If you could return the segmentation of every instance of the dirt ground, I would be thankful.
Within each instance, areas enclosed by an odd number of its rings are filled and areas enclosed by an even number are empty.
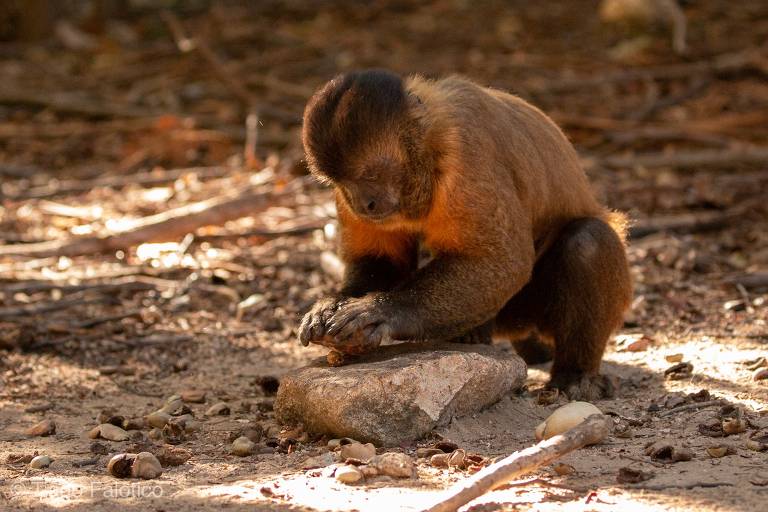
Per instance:
[[[419,510],[434,502],[444,488],[470,475],[468,470],[437,468],[420,459],[416,480],[376,479],[350,486],[306,465],[307,458],[324,453],[327,439],[279,428],[272,412],[275,379],[326,351],[299,346],[294,333],[302,313],[338,283],[329,254],[336,248],[331,194],[302,175],[297,118],[311,90],[341,70],[372,66],[436,75],[458,72],[529,99],[558,120],[580,152],[597,193],[610,207],[627,211],[634,220],[629,247],[636,297],[622,329],[610,343],[603,370],[620,381],[619,397],[595,404],[614,419],[616,431],[605,443],[570,454],[561,460],[575,471],[560,476],[551,465],[471,503],[467,510],[760,510],[768,497],[768,452],[755,450],[768,444],[768,379],[758,379],[766,366],[768,331],[768,5],[764,2],[683,2],[688,28],[686,55],[674,54],[668,30],[617,27],[600,22],[597,1],[530,2],[394,1],[374,1],[365,10],[346,2],[193,2],[174,11],[192,49],[184,54],[171,36],[173,20],[151,7],[134,7],[94,26],[87,13],[69,12],[51,40],[23,44],[0,30],[0,74],[0,506],[4,510],[318,510]],[[104,469],[112,454],[147,446],[147,428],[127,442],[94,441],[86,435],[106,408],[133,419],[157,410],[169,396],[187,389],[205,390],[206,403],[189,405],[202,427],[179,444],[192,458],[149,481],[117,480]],[[547,366],[529,368],[528,387],[476,416],[456,419],[426,440],[396,449],[410,454],[442,437],[490,460],[534,444],[533,428],[566,400],[541,405],[537,392],[547,380]],[[143,244],[131,243],[104,251],[66,251],[69,239],[124,230],[151,215],[244,190],[257,190],[252,216],[240,215]],[[257,454],[242,458],[228,454],[233,433],[257,424],[265,431]],[[647,444],[665,441],[691,451],[692,460],[675,462],[646,455]],[[256,153],[248,149],[245,117],[255,103],[261,115]],[[705,427],[737,416],[745,431],[723,436]],[[56,422],[55,435],[31,438],[24,431],[46,417]],[[653,474],[639,484],[616,480],[623,467]],[[25,461],[33,454],[46,454],[55,461],[45,470],[30,469]],[[207,417],[203,412],[220,400],[229,403],[230,415]],[[60,245],[48,252],[17,250],[51,240]],[[200,45],[210,47],[226,71],[217,70]],[[689,372],[664,372],[680,362],[692,364]],[[247,94],[228,83],[232,75]]]

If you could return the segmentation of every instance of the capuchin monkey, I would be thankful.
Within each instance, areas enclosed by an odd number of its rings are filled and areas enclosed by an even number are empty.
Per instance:
[[[311,98],[304,113],[303,142],[311,173],[334,187],[340,228],[340,256],[347,266],[340,292],[317,302],[301,323],[298,336],[303,344],[318,343],[348,355],[373,351],[383,340],[445,340],[489,344],[493,335],[509,336],[525,360],[534,364],[553,358],[550,386],[564,391],[573,400],[613,396],[614,385],[598,372],[608,337],[620,325],[632,293],[624,242],[625,217],[598,204],[572,145],[548,116],[518,97],[455,76],[434,81],[415,76],[406,79],[385,70],[367,70],[340,75],[326,84]],[[418,254],[420,244],[430,250],[432,261],[419,269]]]

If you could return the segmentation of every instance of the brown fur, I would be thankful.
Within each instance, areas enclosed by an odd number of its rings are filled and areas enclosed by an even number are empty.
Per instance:
[[[404,81],[384,71],[353,73],[334,80],[320,90],[307,106],[303,136],[311,171],[336,186],[341,235],[341,255],[349,267],[341,296],[318,304],[305,318],[299,333],[303,342],[316,341],[341,349],[363,329],[371,347],[390,337],[397,339],[441,338],[470,340],[487,339],[490,333],[517,335],[534,332],[553,341],[555,358],[551,383],[583,398],[611,393],[598,371],[606,340],[620,322],[631,295],[624,245],[624,216],[605,210],[595,199],[575,151],[561,131],[544,113],[517,97],[455,77],[432,82],[415,76]],[[416,269],[415,249],[420,240],[434,254],[434,260],[422,269]]]

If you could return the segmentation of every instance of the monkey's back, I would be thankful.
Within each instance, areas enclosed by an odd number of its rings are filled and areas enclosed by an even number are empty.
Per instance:
[[[460,144],[460,148],[446,150],[461,159],[463,179],[472,180],[475,190],[480,183],[483,191],[496,199],[495,209],[510,205],[514,208],[513,216],[523,212],[528,215],[538,254],[542,253],[563,225],[576,218],[597,217],[609,220],[610,214],[597,202],[574,147],[555,123],[539,109],[520,98],[498,90],[482,87],[460,77],[450,77],[433,83],[442,104],[447,105],[440,114],[442,123],[453,125],[454,135],[450,144]]]

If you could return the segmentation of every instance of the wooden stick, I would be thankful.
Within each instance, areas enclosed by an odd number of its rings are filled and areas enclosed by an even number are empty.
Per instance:
[[[738,207],[725,211],[707,211],[662,215],[651,218],[631,225],[629,229],[629,236],[634,239],[639,238],[663,231],[682,233],[700,232],[722,228],[739,218],[746,212],[749,208]]]
[[[37,199],[48,198],[53,196],[84,192],[100,187],[119,188],[132,185],[154,186],[172,182],[184,176],[193,174],[202,180],[222,177],[232,173],[235,169],[225,166],[179,168],[164,170],[155,170],[125,175],[107,176],[89,180],[67,180],[44,186],[31,188],[17,194],[5,194],[14,199]]]
[[[447,498],[429,508],[424,512],[452,512],[480,496],[499,487],[516,478],[579,448],[600,442],[607,437],[610,431],[609,419],[602,415],[592,415],[580,424],[562,434],[515,453],[485,468],[449,490]]]
[[[688,404],[676,407],[669,410],[663,411],[659,413],[659,417],[664,417],[676,414],[680,412],[694,410],[716,406],[720,406],[726,404],[727,402],[721,399],[716,399],[718,400],[713,400]]]
[[[731,276],[724,279],[727,282],[733,284],[739,284],[746,288],[761,288],[768,287],[768,272],[751,272],[753,273],[748,273]]]
[[[649,153],[626,156],[612,156],[601,158],[597,163],[613,168],[652,167],[698,168],[702,166],[724,166],[742,164],[768,164],[768,147],[751,147],[747,148],[723,150],[709,150]]]
[[[750,48],[745,51],[717,55],[709,59],[695,62],[649,67],[636,67],[624,70],[589,76],[547,82],[538,87],[532,87],[531,90],[536,93],[548,93],[565,92],[588,88],[599,87],[611,83],[623,83],[641,80],[663,80],[686,79],[696,75],[703,75],[726,76],[749,70],[754,70],[761,73],[768,73],[766,66],[763,62],[765,50],[761,48]]]
[[[40,257],[51,256],[71,256],[115,251],[143,243],[175,240],[206,225],[220,225],[231,220],[255,214],[275,204],[276,200],[286,197],[292,193],[296,186],[288,186],[280,192],[271,194],[250,188],[236,196],[220,196],[207,200],[187,205],[141,219],[133,228],[103,236],[87,236],[29,244],[0,246],[0,256],[17,255]]]
[[[59,112],[76,114],[99,118],[107,117],[142,118],[158,116],[159,112],[136,106],[116,103],[112,101],[106,102],[78,97],[69,93],[53,92],[45,92],[32,89],[15,89],[6,84],[0,84],[0,104],[41,106]]]

